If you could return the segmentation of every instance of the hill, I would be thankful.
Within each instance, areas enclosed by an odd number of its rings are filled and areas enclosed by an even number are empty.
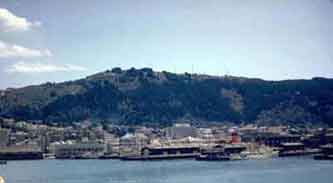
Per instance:
[[[188,120],[194,122],[253,122],[263,124],[295,124],[299,125],[316,124],[322,124],[333,125],[333,79],[317,78],[306,80],[265,81],[266,80],[227,76],[222,77],[193,74],[176,74],[168,72],[155,72],[150,68],[122,70],[121,68],[115,68],[79,80],[60,83],[47,83],[39,85],[2,91],[0,98],[0,116],[5,117],[26,120],[42,120],[46,122],[59,122],[68,123],[85,120],[100,120],[111,123],[139,125],[143,124],[166,125],[181,120]]]

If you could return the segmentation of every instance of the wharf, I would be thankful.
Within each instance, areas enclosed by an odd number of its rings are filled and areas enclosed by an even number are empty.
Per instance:
[[[43,155],[42,152],[0,152],[0,160],[38,160],[43,159]]]
[[[151,155],[147,156],[143,155],[137,156],[125,156],[119,158],[122,160],[163,160],[180,159],[193,159],[198,155],[196,154],[174,154],[172,155]]]
[[[333,160],[333,146],[332,144],[328,144],[328,145],[321,146],[321,153],[315,156],[314,157],[315,160]]]

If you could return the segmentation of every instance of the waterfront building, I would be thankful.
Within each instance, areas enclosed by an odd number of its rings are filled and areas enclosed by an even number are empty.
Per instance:
[[[198,137],[200,138],[209,140],[210,139],[214,139],[214,137],[212,129],[208,128],[199,128],[198,131]]]
[[[215,138],[218,139],[223,139],[227,140],[230,136],[228,131],[229,129],[230,128],[226,126],[222,126],[220,127],[214,127],[212,128],[212,132]]]
[[[43,134],[40,136],[40,148],[43,153],[47,153],[48,149],[48,146],[49,142],[47,133]]]
[[[315,134],[305,135],[302,141],[304,142],[305,147],[310,148],[319,148],[324,145],[329,144],[333,144],[333,135],[332,133],[328,133],[328,131],[320,131],[319,133]]]
[[[278,147],[282,145],[280,144],[287,143],[297,143],[301,142],[301,136],[299,135],[279,135],[267,134],[259,133],[256,138],[256,141],[264,144],[271,147]]]
[[[166,134],[166,137],[170,139],[179,139],[187,137],[196,137],[197,135],[197,129],[189,124],[175,124],[174,126],[166,128],[165,130]]]
[[[279,156],[283,157],[284,156],[294,156],[305,155],[305,148],[303,143],[281,143],[280,146]]]
[[[29,139],[29,134],[25,132],[20,131],[16,131],[18,132],[10,133],[9,138],[9,145],[13,145],[21,143]]]
[[[137,129],[136,128],[135,133],[139,133],[140,135],[140,133],[145,135],[145,136],[149,137],[153,136],[153,130],[154,129],[145,127],[141,127]]]
[[[2,147],[6,147],[8,145],[9,141],[9,131],[6,129],[1,129],[0,127],[0,148]]]
[[[65,140],[64,131],[61,129],[56,129],[48,132],[48,136],[49,142],[56,142],[63,141]]]
[[[328,144],[320,147],[321,151],[321,153],[315,156],[314,155],[314,159],[319,160],[333,160],[333,146],[332,144]]]
[[[106,153],[109,154],[117,154],[119,153],[120,139],[109,133],[105,132],[104,133],[104,142],[106,145]]]
[[[125,155],[134,154],[138,154],[140,150],[144,147],[149,143],[149,139],[143,134],[140,133],[132,134],[129,133],[120,138],[120,140],[119,144],[120,144],[119,148],[120,154]]]
[[[55,146],[55,157],[61,159],[68,159],[66,158],[72,159],[91,158],[98,158],[98,156],[100,156],[104,154],[105,150],[105,146],[104,144],[90,143],[78,143],[76,144],[60,144]]]

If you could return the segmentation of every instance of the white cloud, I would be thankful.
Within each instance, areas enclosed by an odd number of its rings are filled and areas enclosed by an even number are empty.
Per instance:
[[[39,27],[41,26],[41,22],[37,21],[33,22],[28,21],[26,18],[17,16],[8,10],[3,8],[0,8],[0,31],[8,32],[17,31],[27,31],[34,27]]]
[[[88,69],[86,68],[81,66],[68,64],[62,65],[57,65],[46,63],[32,63],[18,62],[9,67],[6,71],[12,73],[39,73],[58,72],[62,72],[81,71],[85,71]]]
[[[46,49],[42,50],[26,48],[18,45],[13,44],[9,44],[0,40],[0,59],[3,58],[27,58],[44,57],[48,57],[52,56],[52,54],[50,50]]]

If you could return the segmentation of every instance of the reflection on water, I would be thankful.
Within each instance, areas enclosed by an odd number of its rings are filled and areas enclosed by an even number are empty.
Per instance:
[[[193,183],[197,182],[204,183],[224,183],[222,182],[231,183],[279,183],[283,182],[302,183],[312,182],[331,183],[333,178],[333,162],[329,161],[316,161],[311,159],[297,158],[287,158],[283,159],[224,162],[200,162],[192,160],[151,161],[131,161],[109,160],[54,160],[32,161],[13,161],[4,166],[0,166],[0,174],[6,178],[6,183],[179,183]]]

